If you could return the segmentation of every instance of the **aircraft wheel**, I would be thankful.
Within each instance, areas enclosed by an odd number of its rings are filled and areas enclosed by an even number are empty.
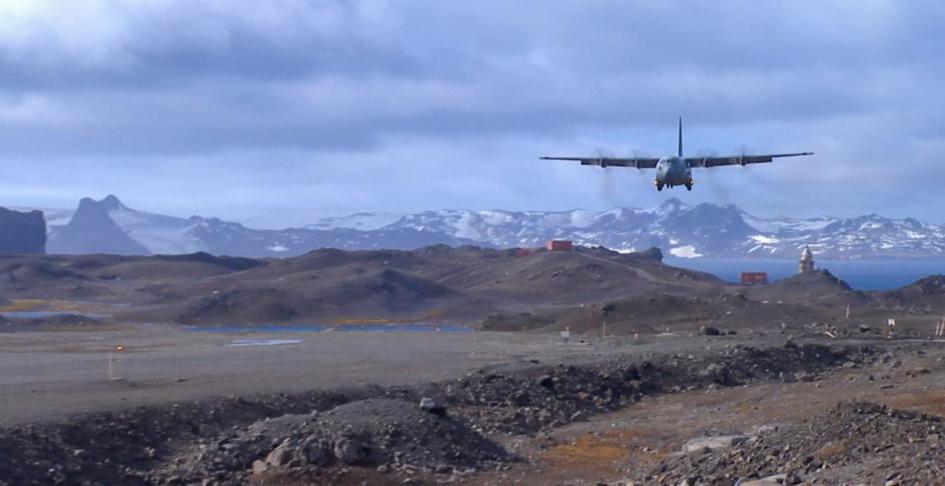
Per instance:
[[[692,184],[687,184],[685,185],[687,190],[687,191],[691,191],[693,186]]]

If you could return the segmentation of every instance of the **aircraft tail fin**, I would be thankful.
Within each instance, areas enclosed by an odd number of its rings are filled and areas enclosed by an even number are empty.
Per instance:
[[[678,134],[678,154],[677,152],[678,157],[683,157],[683,146],[682,123],[682,119],[683,118],[679,117]]]

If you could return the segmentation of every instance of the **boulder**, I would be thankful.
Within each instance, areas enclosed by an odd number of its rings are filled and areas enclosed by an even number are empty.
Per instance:
[[[336,442],[334,446],[334,455],[340,463],[347,465],[353,465],[361,462],[366,459],[369,451],[363,444],[356,440],[345,438]]]
[[[269,465],[265,462],[261,460],[254,460],[252,467],[252,474],[262,474],[269,470]]]
[[[302,446],[301,455],[305,462],[308,464],[319,466],[325,466],[331,462],[331,457],[328,444],[323,441],[316,438],[309,438]]]
[[[444,404],[433,398],[428,397],[424,397],[420,399],[419,408],[424,411],[432,414],[442,416],[446,415],[446,408]]]
[[[291,439],[287,439],[270,452],[265,461],[269,466],[278,467],[283,467],[288,465],[294,459],[295,445]]]
[[[695,452],[730,447],[740,444],[748,440],[750,437],[743,435],[726,435],[722,436],[715,436],[694,438],[686,442],[683,446],[683,452]]]

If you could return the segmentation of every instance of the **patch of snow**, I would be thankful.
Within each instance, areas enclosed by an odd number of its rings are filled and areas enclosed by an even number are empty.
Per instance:
[[[750,239],[760,244],[764,245],[768,245],[780,243],[780,239],[772,236],[759,235],[750,236]]]
[[[575,210],[570,213],[570,225],[577,228],[585,228],[592,225],[602,214],[585,210]]]
[[[662,217],[678,212],[687,210],[691,208],[690,206],[676,199],[669,199],[657,207],[647,210],[646,212]]]
[[[268,247],[267,246],[267,250],[274,252],[285,252],[289,250],[289,248],[283,245],[280,244],[276,244]]]
[[[471,239],[475,240],[482,239],[482,236],[478,230],[473,225],[474,221],[472,213],[464,212],[460,216],[458,221],[454,224],[455,230],[454,235],[457,237]]]
[[[123,231],[153,254],[171,254],[192,253],[206,250],[205,244],[193,234],[194,223],[187,219],[133,210],[122,206],[108,212],[109,216]]]
[[[505,224],[513,222],[514,218],[513,216],[503,211],[489,210],[485,210],[478,213],[484,222],[490,225],[496,225]]]

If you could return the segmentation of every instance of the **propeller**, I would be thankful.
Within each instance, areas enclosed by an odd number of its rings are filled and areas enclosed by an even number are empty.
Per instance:
[[[595,151],[595,154],[598,158],[599,165],[604,171],[602,179],[601,196],[609,206],[617,206],[617,194],[613,177],[613,173],[610,167],[602,160],[608,158],[613,158],[614,154],[611,152],[600,148]]]
[[[606,161],[605,163],[604,159],[609,158],[614,158],[613,152],[600,148],[599,148],[594,152],[598,159],[598,165],[602,168],[607,168]]]
[[[695,151],[695,157],[700,158],[705,158],[718,157],[718,152],[712,149],[707,149],[703,148]]]
[[[747,166],[746,157],[749,156],[754,155],[755,151],[749,147],[745,145],[740,145],[737,150],[737,152],[735,152],[739,154],[739,164],[743,167]]]
[[[773,174],[768,170],[755,170],[755,167],[742,163],[741,165],[746,168],[742,172],[745,176],[749,184],[768,185],[777,182],[771,178]],[[756,155],[758,152],[754,149],[745,145],[740,145],[738,148],[742,157],[747,156]]]
[[[633,158],[652,158],[650,154],[644,150],[638,149],[633,149],[628,157]],[[638,177],[641,176],[645,178],[649,178],[651,176],[645,171],[641,171],[633,171]]]
[[[729,204],[731,199],[730,195],[724,182],[717,179],[719,172],[710,166],[706,168],[693,171],[694,178],[698,178],[705,182],[699,185],[709,190],[717,201],[722,204]],[[719,155],[717,151],[713,149],[701,149],[696,152],[696,156],[704,158],[715,157]]]

